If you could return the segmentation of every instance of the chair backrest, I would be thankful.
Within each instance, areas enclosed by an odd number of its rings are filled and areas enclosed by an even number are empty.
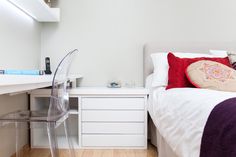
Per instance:
[[[69,95],[67,89],[68,78],[68,74],[72,61],[76,56],[78,54],[78,50],[76,49],[67,54],[60,62],[55,71],[52,83],[51,95],[49,108],[48,111],[48,118],[47,116],[48,121],[51,121],[56,119],[68,113],[69,109]]]

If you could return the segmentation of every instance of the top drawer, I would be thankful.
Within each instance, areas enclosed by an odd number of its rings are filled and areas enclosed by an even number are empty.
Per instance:
[[[107,109],[115,109],[120,110],[118,109],[123,109],[128,110],[126,109],[135,110],[143,110],[144,108],[144,98],[128,97],[117,98],[115,97],[100,97],[102,98],[96,97],[90,97],[88,98],[82,98],[82,109],[87,109],[85,110],[94,109],[102,109],[100,110]]]

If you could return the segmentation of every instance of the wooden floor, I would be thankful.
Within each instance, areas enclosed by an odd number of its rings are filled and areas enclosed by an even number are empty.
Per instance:
[[[147,150],[140,150],[136,149],[134,150],[120,150],[116,149],[96,150],[76,150],[76,157],[157,157],[157,155],[156,148],[151,145],[149,145]],[[25,150],[24,152],[24,155],[21,157],[51,157],[49,150],[45,149],[33,149],[29,150]],[[65,150],[60,150],[60,157],[68,157],[68,152]]]

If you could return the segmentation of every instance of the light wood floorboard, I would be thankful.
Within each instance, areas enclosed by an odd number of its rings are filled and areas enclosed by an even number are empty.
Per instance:
[[[149,145],[147,150],[133,149],[128,150],[116,149],[104,149],[100,150],[90,149],[86,149],[76,150],[76,157],[157,157],[157,153],[156,148],[151,145]],[[24,150],[23,156],[21,157],[51,157],[50,152],[48,149],[27,149],[29,150]],[[60,150],[60,157],[68,157],[68,151],[66,150]],[[12,156],[14,157],[16,155]]]

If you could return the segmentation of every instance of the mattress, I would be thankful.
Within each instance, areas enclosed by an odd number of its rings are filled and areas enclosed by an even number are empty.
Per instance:
[[[165,142],[170,148],[174,155],[172,156],[185,157],[199,157],[200,151],[201,140],[204,128],[208,117],[213,108],[219,103],[229,98],[236,97],[236,93],[228,92],[217,91],[205,89],[191,88],[178,88],[167,90],[164,88],[158,88],[154,89],[150,89],[150,94],[148,102],[148,110],[151,117],[157,129],[158,138]],[[160,141],[158,142],[160,146]]]

